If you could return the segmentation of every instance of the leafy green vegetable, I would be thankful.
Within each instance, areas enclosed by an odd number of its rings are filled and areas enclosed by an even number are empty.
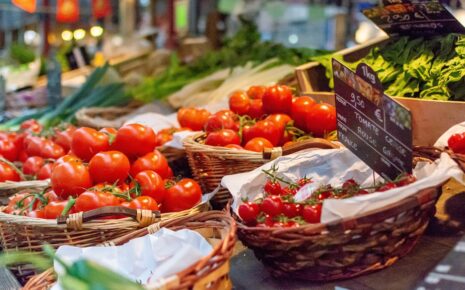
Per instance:
[[[177,56],[173,54],[169,68],[162,74],[152,77],[146,78],[141,85],[134,88],[131,92],[134,98],[145,102],[149,102],[158,99],[162,99],[179,90],[186,85],[194,81],[207,76],[219,70],[244,65],[250,61],[257,65],[270,59],[277,58],[280,60],[273,65],[279,65],[285,63],[293,65],[299,65],[305,63],[312,57],[330,53],[323,50],[316,50],[304,48],[288,48],[280,44],[260,41],[260,35],[255,25],[251,22],[243,21],[241,28],[233,37],[225,40],[224,45],[221,49],[209,52],[186,65],[181,65]]]
[[[399,97],[410,97],[437,100],[454,100],[465,101],[465,35],[450,34],[445,36],[437,36],[429,39],[401,37],[391,41],[384,46],[372,49],[366,57],[354,63],[346,63],[350,68],[355,69],[359,62],[363,62],[372,67],[377,74],[385,89],[386,94]],[[326,75],[330,81],[329,86],[333,88],[332,71],[330,59],[317,59],[326,69]],[[333,56],[341,59],[338,55]]]
[[[10,47],[10,57],[17,61],[21,64],[26,64],[34,61],[36,57],[33,49],[24,44],[18,43],[12,43]]]

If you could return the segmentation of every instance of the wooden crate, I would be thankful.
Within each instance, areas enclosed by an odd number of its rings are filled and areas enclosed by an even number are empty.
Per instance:
[[[456,124],[465,121],[465,102],[425,100],[422,99],[393,97],[398,101],[410,109],[412,113],[413,141],[413,145],[420,145],[431,146],[447,129]],[[329,89],[324,67],[317,62],[311,62],[298,67],[295,72],[297,77],[302,95],[307,95],[312,97],[319,101],[323,101],[335,105],[335,100],[334,93]],[[340,51],[336,54],[342,55],[344,60],[350,62],[358,60],[367,55],[371,48],[384,44],[389,39],[386,37],[381,37],[368,42],[362,45]]]

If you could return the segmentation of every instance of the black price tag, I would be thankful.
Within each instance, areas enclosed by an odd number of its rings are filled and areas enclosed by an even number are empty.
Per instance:
[[[61,100],[62,89],[61,82],[61,67],[60,63],[55,59],[57,58],[53,58],[48,62],[47,75],[47,81],[48,103],[49,105],[54,106],[58,104]]]
[[[428,36],[452,33],[458,33],[465,34],[465,29],[461,23],[440,3],[435,1],[428,1],[384,0],[385,7],[375,7],[363,10],[362,13],[376,24],[380,28],[390,36],[400,36],[404,35],[411,36]]]
[[[355,73],[333,58],[334,87],[336,98],[337,121],[338,139],[363,161],[384,178],[393,180],[402,173],[411,173],[412,167],[412,122],[410,111],[394,100],[384,94],[381,84],[375,72],[365,64],[359,64]]]

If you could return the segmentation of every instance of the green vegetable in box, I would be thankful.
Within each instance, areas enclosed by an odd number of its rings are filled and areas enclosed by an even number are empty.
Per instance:
[[[448,100],[465,101],[465,35],[451,34],[444,36],[437,36],[430,39],[402,37],[392,40],[384,46],[373,48],[366,57],[354,63],[345,63],[354,70],[361,61],[367,64],[377,72],[378,76],[384,87],[386,94],[398,97],[409,97],[436,100]],[[336,57],[339,61],[343,58],[339,55],[312,58],[326,67],[326,75],[330,80],[330,88],[334,86],[332,78],[331,57]]]

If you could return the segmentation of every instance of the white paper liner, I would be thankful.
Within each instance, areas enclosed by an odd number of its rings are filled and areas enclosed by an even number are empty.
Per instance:
[[[341,186],[344,181],[351,178],[365,186],[371,186],[374,180],[380,181],[381,179],[374,171],[347,149],[324,150],[319,149],[302,151],[286,156],[280,157],[250,172],[226,176],[222,180],[221,184],[230,191],[234,199],[232,207],[236,214],[243,197],[247,196],[249,200],[254,200],[262,194],[263,186],[267,180],[266,176],[261,169],[270,169],[273,165],[277,165],[279,174],[293,180],[306,176],[312,179],[314,183],[304,187],[295,195],[301,200],[305,199],[305,195],[309,195],[309,187],[316,189],[319,185],[330,184],[335,187]],[[444,152],[437,161],[430,164],[423,162],[419,163],[413,172],[418,180],[412,184],[382,192],[368,194],[345,199],[328,199],[323,202],[321,222],[327,223],[365,213],[389,205],[414,194],[420,190],[441,184],[451,178],[463,183],[463,174],[458,165]]]
[[[156,233],[139,238],[134,239],[123,245],[110,247],[89,247],[83,248],[71,246],[63,246],[59,247],[56,253],[58,257],[69,263],[82,258],[98,263],[126,277],[131,280],[144,284],[153,283],[162,278],[166,278],[179,272],[194,264],[202,258],[208,255],[213,249],[206,239],[196,232],[191,230],[185,229],[177,231],[173,231],[169,229],[163,228]],[[58,275],[62,275],[64,271],[61,265],[55,262],[53,267]],[[56,283],[51,290],[58,290],[62,288]]]
[[[452,135],[457,133],[461,133],[465,132],[465,122],[463,122],[458,124],[457,124],[448,129],[448,130],[441,135],[434,145],[436,147],[443,148],[448,146],[448,140]]]

